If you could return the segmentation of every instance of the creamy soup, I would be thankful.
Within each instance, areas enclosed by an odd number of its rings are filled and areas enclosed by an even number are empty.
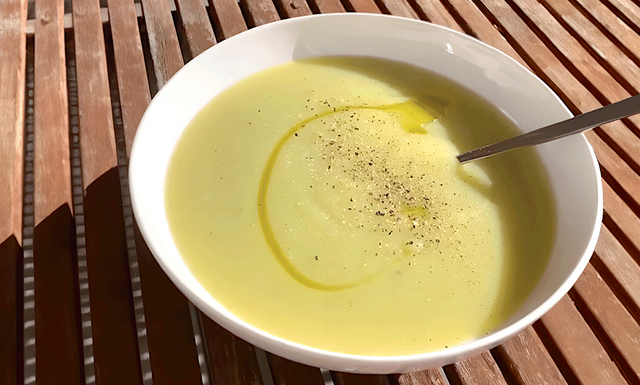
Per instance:
[[[482,336],[498,326],[521,305],[542,275],[552,245],[555,226],[553,200],[541,166],[532,150],[524,149],[460,166],[456,154],[516,134],[514,126],[494,108],[454,83],[407,65],[368,58],[319,58],[292,62],[255,74],[224,91],[202,110],[187,127],[174,152],[166,178],[165,200],[172,237],[191,272],[219,303],[241,319],[273,335],[305,345],[337,352],[367,355],[406,355],[446,348]]]

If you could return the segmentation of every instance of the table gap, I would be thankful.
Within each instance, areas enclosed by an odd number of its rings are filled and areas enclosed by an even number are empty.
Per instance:
[[[521,383],[517,378],[515,374],[506,361],[502,353],[500,352],[498,347],[489,350],[491,355],[500,369],[504,378],[508,385],[520,385]]]
[[[27,37],[26,44],[25,99],[25,114],[23,144],[24,148],[23,177],[23,191],[22,258],[17,260],[16,267],[16,345],[16,383],[27,383],[27,377],[35,377],[35,316],[33,312],[27,312],[24,306],[26,302],[34,300],[34,294],[28,295],[28,289],[33,293],[34,286],[33,277],[33,269],[25,270],[25,265],[29,263],[33,264],[34,209],[34,88],[35,78],[34,37]],[[30,341],[34,341],[34,345],[30,345]]]
[[[193,58],[190,51],[185,29],[181,18],[177,11],[170,12],[175,26],[179,44],[183,59],[185,64],[189,62]]]

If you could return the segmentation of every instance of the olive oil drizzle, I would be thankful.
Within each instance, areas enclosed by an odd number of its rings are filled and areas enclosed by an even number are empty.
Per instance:
[[[301,129],[312,121],[333,115],[341,112],[360,109],[364,110],[395,111],[402,112],[404,106],[412,101],[406,102],[380,106],[369,106],[365,105],[336,108],[313,116],[302,121],[288,130],[276,143],[268,159],[261,177],[258,194],[257,205],[260,224],[266,241],[276,259],[287,273],[299,283],[310,288],[325,291],[339,291],[354,287],[371,280],[383,272],[368,276],[361,280],[353,283],[339,285],[331,284],[324,284],[313,280],[304,275],[291,263],[277,240],[269,220],[267,204],[267,195],[269,184],[274,166],[284,145]],[[408,132],[418,134],[427,134],[423,127],[414,127],[417,125],[408,117],[403,116],[403,128]]]

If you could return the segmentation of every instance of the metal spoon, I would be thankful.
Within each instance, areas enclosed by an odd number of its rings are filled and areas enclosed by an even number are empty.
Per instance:
[[[496,143],[478,148],[457,156],[460,163],[465,163],[474,160],[485,158],[503,152],[522,147],[536,145],[588,130],[607,123],[640,113],[640,95],[636,95],[631,97],[574,117],[515,137]]]

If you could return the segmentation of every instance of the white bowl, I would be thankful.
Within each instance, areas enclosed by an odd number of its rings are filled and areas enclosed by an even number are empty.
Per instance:
[[[525,132],[573,116],[557,96],[538,78],[511,58],[477,40],[448,29],[424,22],[388,16],[349,13],[312,16],[281,21],[255,28],[224,41],[193,59],[166,84],[153,99],[140,123],[134,142],[130,162],[130,187],[134,213],[143,236],[160,265],[180,290],[203,312],[225,328],[256,346],[295,361],[335,370],[366,373],[404,372],[436,367],[457,361],[498,345],[540,318],[566,294],[584,269],[595,247],[602,217],[602,191],[598,166],[593,150],[581,134],[538,146],[536,150],[547,172],[555,201],[557,225],[556,241],[547,267],[539,283],[520,309],[499,328],[486,336],[445,350],[405,356],[369,356],[335,353],[297,344],[266,333],[239,319],[219,304],[197,281],[186,266],[173,241],[167,221],[163,195],[167,165],[179,137],[194,115],[219,93],[241,79],[267,68],[299,58],[342,55],[367,56],[399,61],[430,70],[463,85],[498,108]]]

